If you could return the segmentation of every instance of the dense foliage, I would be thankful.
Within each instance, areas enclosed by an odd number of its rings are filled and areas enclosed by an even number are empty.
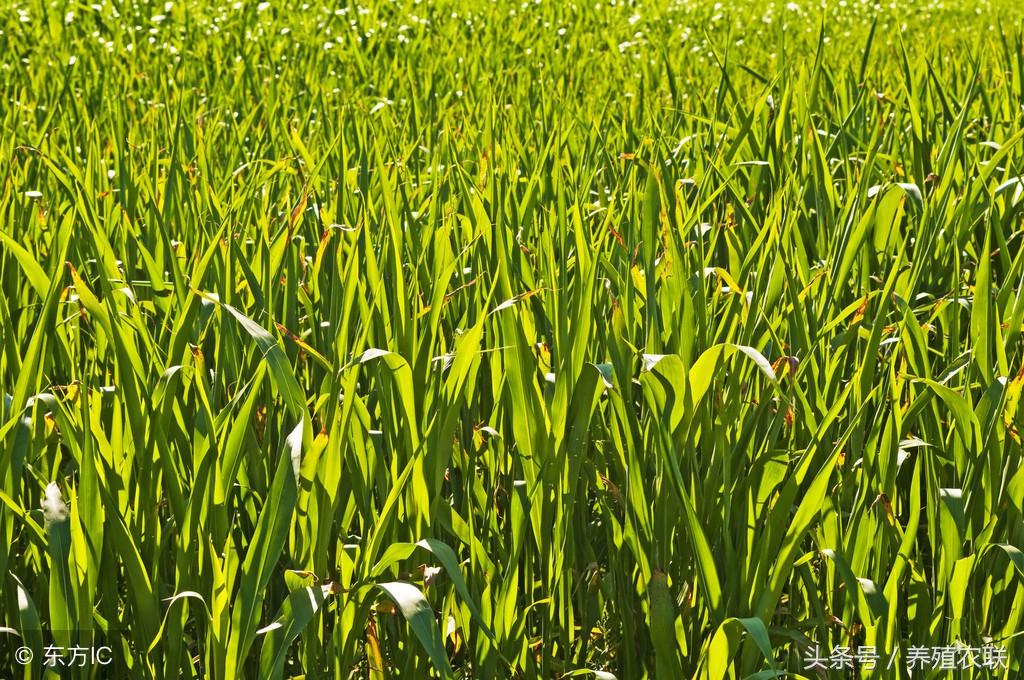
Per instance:
[[[836,648],[875,648],[879,666],[862,677],[898,678],[925,647],[1002,648],[1004,661],[958,671],[963,677],[1019,677],[1024,594],[1023,343],[1024,69],[1019,13],[1010,3],[745,3],[377,2],[339,7],[299,2],[46,4],[33,0],[0,8],[0,627],[0,675],[40,678],[47,647],[110,646],[113,662],[72,669],[67,677],[168,678],[392,677],[845,678],[856,672],[835,663]],[[816,648],[833,667],[812,668]]]

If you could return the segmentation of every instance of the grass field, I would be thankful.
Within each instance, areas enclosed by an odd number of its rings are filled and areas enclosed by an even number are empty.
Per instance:
[[[1024,625],[1024,336],[1024,13],[1010,3],[733,2],[715,3],[368,1],[367,6],[291,2],[49,4],[33,0],[0,9],[0,678],[702,678],[1024,678]],[[89,662],[66,667],[76,646],[91,650]]]

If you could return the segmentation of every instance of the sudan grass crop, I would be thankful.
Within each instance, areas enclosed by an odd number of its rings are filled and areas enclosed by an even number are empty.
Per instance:
[[[104,653],[58,677],[171,678],[653,678],[982,677],[1020,678],[1024,574],[1023,402],[1024,61],[1018,11],[1007,2],[879,6],[865,2],[716,4],[376,2],[365,5],[125,1],[92,5],[15,2],[0,10],[0,394],[0,676],[53,679],[77,646]]]

